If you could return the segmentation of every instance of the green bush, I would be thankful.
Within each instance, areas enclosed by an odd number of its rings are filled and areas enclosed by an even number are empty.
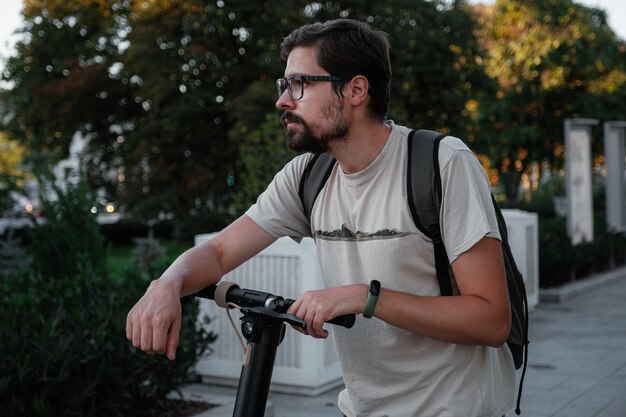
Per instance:
[[[135,238],[135,246],[132,251],[133,261],[142,272],[152,275],[152,269],[155,264],[157,265],[166,256],[166,249],[162,246],[158,240],[154,238],[151,233],[147,238]]]
[[[594,242],[586,242],[573,246],[568,236],[566,218],[557,215],[554,209],[553,197],[564,194],[564,180],[560,178],[553,178],[540,186],[529,202],[516,204],[516,207],[524,210],[539,213],[539,260],[540,286],[544,288],[557,286],[623,265],[626,260],[626,234],[607,231],[603,180],[596,178],[594,182],[593,194],[594,212]]]
[[[41,205],[44,215],[44,222],[33,219],[33,227],[29,228],[30,242],[30,248],[33,258],[33,265],[35,272],[56,278],[72,275],[80,271],[89,270],[104,272],[106,261],[105,241],[100,231],[100,227],[96,220],[96,215],[91,212],[91,208],[95,206],[95,200],[84,181],[78,181],[77,185],[68,182],[64,190],[51,180],[42,181]]]
[[[19,239],[14,237],[14,230],[10,229],[6,234],[6,236],[0,236],[0,281],[12,281],[19,278],[23,273],[29,269],[31,261],[27,251],[23,248]]]
[[[144,275],[135,268],[126,270],[114,280],[107,276],[105,264],[98,250],[104,253],[95,218],[82,205],[90,202],[83,184],[59,193],[56,203],[46,201],[46,222],[34,226],[32,233],[33,242],[30,248],[36,265],[31,271],[22,273],[18,279],[0,281],[0,341],[0,416],[147,416],[165,400],[165,395],[191,379],[191,370],[198,359],[209,351],[215,336],[202,328],[197,323],[198,303],[193,299],[183,299],[183,319],[180,343],[175,361],[137,351],[125,337],[126,313],[143,293],[148,283]],[[70,236],[80,241],[81,245],[71,241]]]
[[[540,286],[545,288],[557,286],[623,265],[626,258],[626,235],[607,232],[606,227],[606,217],[604,213],[594,213],[594,241],[582,243],[576,246],[572,245],[567,233],[566,219],[562,217],[539,217],[539,254]]]

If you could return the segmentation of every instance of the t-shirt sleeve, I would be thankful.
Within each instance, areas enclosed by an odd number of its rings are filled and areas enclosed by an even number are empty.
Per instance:
[[[497,220],[493,206],[490,188],[487,176],[475,155],[457,138],[447,138],[441,142],[440,153],[440,160],[442,184],[442,206],[440,214],[442,236],[451,264],[460,255],[468,250],[484,237],[500,238]]]
[[[292,237],[295,241],[300,241],[302,237],[306,237],[311,235],[309,219],[305,216],[298,192],[300,179],[307,164],[312,157],[312,154],[305,154],[297,157],[285,165],[283,169],[277,173],[267,188],[258,198],[255,204],[250,207],[246,213],[252,220],[273,237],[278,238],[286,236]]]

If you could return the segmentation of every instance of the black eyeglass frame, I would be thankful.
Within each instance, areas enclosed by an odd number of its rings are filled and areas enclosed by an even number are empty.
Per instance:
[[[341,77],[328,75],[296,75],[286,78],[280,78],[276,80],[276,85],[279,99],[284,93],[286,89],[291,100],[297,101],[303,98],[304,92],[304,83],[311,81],[325,81],[330,82],[345,81],[346,79]],[[293,79],[300,82],[299,96],[294,95],[292,85]]]

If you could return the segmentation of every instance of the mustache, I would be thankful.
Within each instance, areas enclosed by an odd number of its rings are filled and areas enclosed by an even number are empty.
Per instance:
[[[286,111],[281,115],[280,122],[285,128],[287,124],[293,122],[304,124],[304,120],[298,115],[290,111]]]

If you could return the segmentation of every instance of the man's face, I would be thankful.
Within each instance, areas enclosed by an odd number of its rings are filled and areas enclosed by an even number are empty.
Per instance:
[[[329,151],[333,142],[345,140],[350,130],[350,125],[344,113],[344,98],[340,97],[333,91],[331,82],[325,81],[308,81],[303,84],[304,88],[302,98],[293,101],[286,90],[276,103],[276,107],[283,111],[281,122],[287,130],[287,144],[289,148],[298,151],[319,153]],[[288,58],[284,78],[300,75],[330,75],[317,64],[316,49],[312,47],[298,47],[293,49]]]

